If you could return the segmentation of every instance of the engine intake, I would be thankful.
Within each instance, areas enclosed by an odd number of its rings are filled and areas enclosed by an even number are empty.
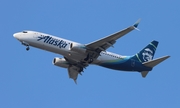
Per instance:
[[[53,64],[54,65],[65,68],[68,68],[70,64],[69,64],[68,60],[67,62],[64,58],[61,58],[55,57],[52,62]]]
[[[83,53],[87,52],[86,51],[86,46],[81,44],[75,43],[71,43],[70,46],[70,50],[73,51]]]

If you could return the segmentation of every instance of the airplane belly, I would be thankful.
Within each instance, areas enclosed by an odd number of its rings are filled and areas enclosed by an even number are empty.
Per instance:
[[[43,44],[43,43],[29,42],[28,43],[29,45],[34,47],[37,48],[44,49],[45,47]]]
[[[119,62],[113,63],[106,63],[100,64],[100,66],[112,69],[116,70],[129,71],[140,71],[138,72],[143,71],[149,71],[153,69],[146,67],[139,62],[134,61],[130,60],[126,60],[126,61],[119,63],[121,62],[117,63]]]
[[[79,53],[71,51],[69,51],[67,55],[63,55],[68,58],[69,57],[74,60],[76,61],[80,61],[84,60],[84,57],[85,59],[87,55],[83,54],[84,53]]]
[[[104,67],[115,70],[129,71],[133,71],[133,67],[129,64],[131,63],[127,61],[126,62],[118,63],[104,63],[99,65],[103,67]]]

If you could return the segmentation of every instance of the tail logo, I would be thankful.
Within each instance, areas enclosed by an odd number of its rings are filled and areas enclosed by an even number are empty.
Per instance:
[[[153,59],[153,54],[154,52],[148,48],[144,49],[144,52],[142,53],[143,59],[144,61],[148,61]]]

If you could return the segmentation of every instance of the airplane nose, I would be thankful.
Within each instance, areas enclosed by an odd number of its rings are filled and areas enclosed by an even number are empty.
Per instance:
[[[14,38],[17,38],[17,36],[15,32],[13,35]]]
[[[14,38],[19,39],[18,33],[14,33],[13,36]]]

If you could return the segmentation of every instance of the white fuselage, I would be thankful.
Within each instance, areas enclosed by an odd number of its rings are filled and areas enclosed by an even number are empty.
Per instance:
[[[26,31],[24,32],[15,33],[14,36],[16,38],[23,43],[28,44],[30,46],[32,46],[38,48],[55,53],[62,55],[67,58],[69,57],[74,60],[76,61],[80,61],[84,59],[87,55],[85,53],[81,52],[74,51],[70,50],[71,44],[82,46],[84,46],[85,45],[75,42],[65,39],[53,36],[48,34],[32,31]],[[102,51],[97,59],[93,61],[93,64],[98,64],[104,61],[111,60],[120,59],[118,58],[123,58],[126,56],[122,56],[111,52],[103,51]]]

